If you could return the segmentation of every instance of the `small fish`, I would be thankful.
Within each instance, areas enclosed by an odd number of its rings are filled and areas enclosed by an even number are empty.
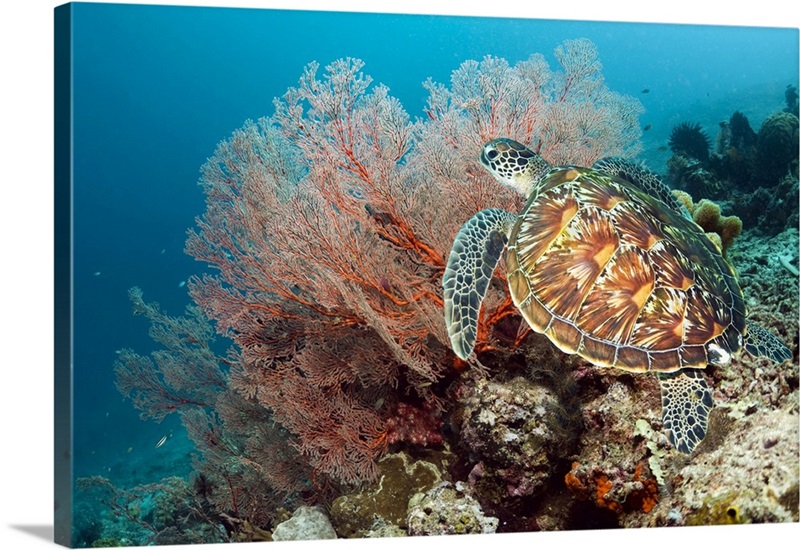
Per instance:
[[[99,276],[102,274],[100,273],[102,272],[98,271],[94,273],[94,276]]]
[[[165,249],[162,249],[161,252],[162,255],[165,254]]]
[[[186,285],[186,281],[184,280],[185,281],[181,281],[178,286],[180,287],[178,288],[181,288],[185,286]]]
[[[646,88],[641,91],[642,94],[647,94],[651,91],[647,88]]]
[[[652,125],[651,124],[647,124],[643,129],[643,131],[649,131],[647,130],[651,129]]]
[[[167,436],[166,435],[162,437],[155,446],[156,449],[161,447],[166,441],[167,440]]]
[[[665,146],[661,146],[658,148],[658,152],[659,151],[663,152],[667,150],[667,147]]]
[[[133,447],[131,446],[130,448],[129,446],[126,452],[129,454],[133,451]]]

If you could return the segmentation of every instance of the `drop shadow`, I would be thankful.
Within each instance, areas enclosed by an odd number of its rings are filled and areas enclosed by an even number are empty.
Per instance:
[[[54,525],[9,525],[11,528],[44,540],[50,542],[54,541]]]

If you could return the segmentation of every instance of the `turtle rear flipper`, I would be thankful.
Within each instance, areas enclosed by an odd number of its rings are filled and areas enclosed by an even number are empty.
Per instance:
[[[792,352],[782,341],[766,329],[756,324],[748,322],[746,333],[744,340],[744,346],[747,352],[756,357],[765,357],[775,362],[779,363],[792,358]]]
[[[694,369],[684,369],[671,373],[659,373],[658,376],[661,386],[663,426],[673,446],[682,452],[687,454],[691,453],[707,434],[709,414],[713,404],[710,390],[701,372]]]
[[[443,278],[443,287],[446,325],[453,349],[460,358],[466,359],[472,351],[476,341],[479,310],[495,268],[508,241],[508,235],[517,216],[500,209],[487,209],[476,214],[462,226],[455,239]]]

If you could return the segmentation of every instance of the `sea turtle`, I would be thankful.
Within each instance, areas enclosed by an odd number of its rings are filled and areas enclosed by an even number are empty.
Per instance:
[[[521,143],[502,137],[483,146],[479,162],[497,179],[529,199],[520,215],[497,209],[482,210],[465,223],[456,236],[443,279],[446,324],[453,349],[460,358],[467,359],[475,344],[480,306],[494,270],[505,249],[508,284],[513,301],[533,330],[546,335],[563,352],[579,355],[594,364],[636,372],[655,371],[661,384],[663,425],[674,447],[689,454],[705,436],[713,397],[701,372],[709,363],[724,365],[743,347],[752,354],[783,362],[793,355],[777,337],[746,320],[745,302],[733,268],[656,175],[639,165],[619,158],[600,159],[591,169],[573,166],[553,167]]]

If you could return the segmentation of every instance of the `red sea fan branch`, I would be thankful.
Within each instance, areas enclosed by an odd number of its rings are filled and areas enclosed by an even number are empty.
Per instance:
[[[132,399],[136,408],[140,410],[143,418],[150,418],[160,421],[168,414],[194,407],[207,407],[213,405],[218,394],[225,390],[227,381],[220,367],[220,362],[210,348],[213,333],[209,324],[196,307],[190,306],[185,317],[171,317],[162,312],[156,303],[146,304],[142,299],[142,292],[137,288],[132,288],[129,293],[135,313],[146,316],[151,321],[150,336],[165,348],[152,354],[153,359],[139,355],[128,349],[120,350],[115,364],[116,386],[122,394]]]

